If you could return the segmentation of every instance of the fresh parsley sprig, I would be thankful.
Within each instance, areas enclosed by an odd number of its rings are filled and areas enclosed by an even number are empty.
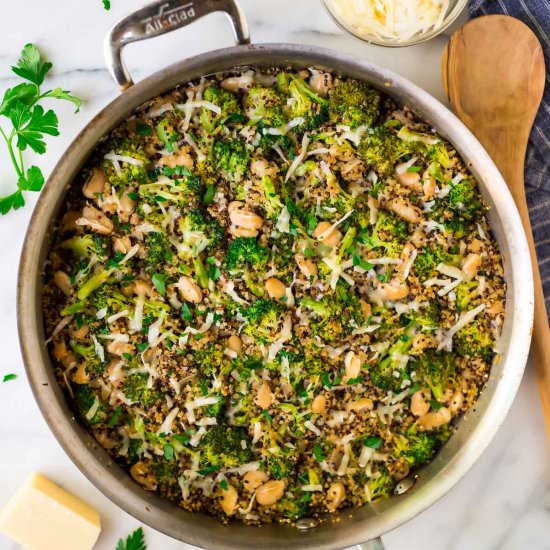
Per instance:
[[[120,538],[117,544],[116,550],[147,550],[143,529],[144,528],[140,527],[133,532],[124,540]]]
[[[10,127],[6,128],[7,125],[0,125],[0,134],[6,144],[17,178],[17,190],[10,194],[0,198],[0,214],[5,215],[12,209],[21,208],[25,203],[23,193],[29,191],[37,192],[41,190],[45,180],[41,170],[36,166],[25,167],[23,153],[29,148],[39,154],[44,154],[46,150],[45,135],[58,136],[58,118],[52,109],[45,111],[40,102],[48,98],[70,101],[75,104],[77,113],[82,101],[61,88],[45,91],[40,90],[45,78],[52,67],[51,63],[43,60],[39,51],[35,45],[27,44],[22,51],[17,65],[11,68],[13,72],[25,81],[6,91],[0,104],[0,116],[8,120]]]

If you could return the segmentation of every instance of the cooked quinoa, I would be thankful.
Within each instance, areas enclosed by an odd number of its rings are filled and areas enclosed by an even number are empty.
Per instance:
[[[504,315],[505,287],[501,258],[487,222],[485,207],[474,179],[451,145],[407,108],[397,107],[390,99],[364,83],[311,69],[289,72],[276,68],[262,71],[240,70],[189,83],[143,106],[101,142],[68,193],[45,268],[44,321],[56,372],[77,416],[113,458],[126,467],[136,482],[192,511],[205,510],[225,521],[234,518],[252,524],[315,518],[391,496],[397,484],[430,460],[453,433],[453,422],[471,408],[489,375]]]

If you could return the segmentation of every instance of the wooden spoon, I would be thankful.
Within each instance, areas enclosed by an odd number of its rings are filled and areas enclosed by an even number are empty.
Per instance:
[[[534,330],[531,350],[536,371],[548,436],[550,439],[550,332],[526,200],[524,182],[524,166],[527,144],[534,120],[541,101],[545,83],[545,67],[542,49],[538,39],[529,28],[517,19],[502,15],[491,15],[475,18],[453,34],[444,54],[442,64],[443,83],[453,109],[484,146],[500,170],[512,194],[520,214],[529,244],[533,265],[535,292]]]

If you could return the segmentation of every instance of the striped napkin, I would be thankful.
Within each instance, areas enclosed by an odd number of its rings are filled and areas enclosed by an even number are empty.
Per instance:
[[[547,310],[550,316],[550,86],[547,84],[540,108],[530,137],[526,160],[525,181],[527,200]],[[503,14],[513,16],[529,26],[541,42],[544,53],[547,71],[546,80],[550,82],[550,4],[549,0],[470,0],[468,8],[471,17],[492,14]]]

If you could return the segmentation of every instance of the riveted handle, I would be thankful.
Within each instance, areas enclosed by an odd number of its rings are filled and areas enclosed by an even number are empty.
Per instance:
[[[226,12],[232,26],[237,44],[250,44],[250,37],[247,22],[236,0],[159,0],[133,12],[116,23],[106,37],[104,47],[107,66],[113,78],[123,92],[131,86],[133,81],[122,59],[122,49],[130,43],[155,37],[183,27],[206,15],[216,12]]]

